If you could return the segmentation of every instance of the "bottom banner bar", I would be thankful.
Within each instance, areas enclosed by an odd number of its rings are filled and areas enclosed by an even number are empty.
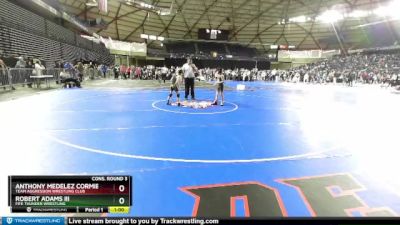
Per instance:
[[[345,218],[341,219],[335,218],[287,218],[265,219],[231,219],[191,218],[149,217],[142,218],[132,217],[66,217],[68,218],[60,217],[4,217],[0,220],[3,225],[67,225],[147,225],[178,225],[182,224],[187,225],[233,225],[237,224],[244,225],[306,225],[362,225],[366,224],[375,225],[400,225],[400,218]]]
[[[237,224],[244,225],[297,225],[350,225],[361,225],[365,224],[378,225],[382,225],[391,224],[400,225],[400,218],[345,218],[341,219],[335,218],[286,218],[264,219],[228,219],[194,218],[181,218],[159,217],[144,218],[128,217],[69,217],[66,221],[66,225],[73,225],[82,224],[91,225],[97,224],[110,225],[114,224],[123,225],[172,225],[176,224],[178,225],[182,224],[189,225],[233,225]]]

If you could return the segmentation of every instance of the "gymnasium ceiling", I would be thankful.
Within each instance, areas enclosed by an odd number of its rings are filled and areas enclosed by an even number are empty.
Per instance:
[[[225,29],[230,31],[229,41],[253,46],[261,50],[268,50],[270,44],[294,45],[298,49],[330,49],[339,47],[334,30],[331,24],[312,19],[324,12],[331,9],[338,9],[347,11],[362,10],[370,11],[388,3],[388,1],[380,0],[142,0],[141,2],[168,9],[172,6],[171,15],[162,15],[126,4],[124,0],[108,0],[108,13],[103,13],[96,7],[86,5],[87,0],[58,0],[63,10],[82,19],[102,18],[108,26],[104,28],[91,28],[92,31],[104,37],[109,37],[113,39],[132,42],[144,42],[145,40],[140,38],[140,34],[163,36],[166,40],[187,39],[197,40],[197,30],[200,28]],[[361,18],[347,18],[336,23],[336,29],[341,34],[346,33],[342,38],[348,48],[356,48],[371,41],[364,28],[354,28],[360,25],[372,23],[383,19],[372,16]],[[380,35],[391,35],[393,39],[398,39],[397,22],[384,23],[390,32]],[[305,15],[312,20],[301,22],[282,23],[282,20]],[[160,42],[154,41],[148,43],[155,47],[160,46]]]

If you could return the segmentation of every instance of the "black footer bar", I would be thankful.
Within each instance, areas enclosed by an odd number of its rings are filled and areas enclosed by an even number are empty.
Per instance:
[[[265,219],[227,219],[205,218],[182,218],[160,217],[146,217],[142,218],[136,217],[70,217],[66,219],[66,225],[71,225],[84,224],[88,225],[95,224],[101,224],[106,225],[110,224],[127,225],[171,225],[175,224],[196,225],[233,225],[237,224],[261,225],[331,225],[360,225],[364,224],[381,225],[391,224],[400,225],[400,218],[323,218],[285,218],[273,219],[269,218]]]

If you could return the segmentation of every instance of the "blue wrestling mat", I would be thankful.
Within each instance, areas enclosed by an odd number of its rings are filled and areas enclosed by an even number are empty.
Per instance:
[[[2,181],[8,175],[74,174],[81,175],[131,175],[133,179],[133,204],[130,214],[134,216],[208,216],[231,217],[260,216],[382,216],[400,215],[400,195],[398,130],[400,126],[400,96],[383,89],[368,87],[351,88],[338,86],[280,84],[259,82],[247,83],[244,91],[231,90],[225,92],[225,105],[198,109],[165,105],[169,90],[88,89],[71,89],[48,92],[17,100],[0,103],[0,136],[2,140],[1,173]],[[196,89],[196,99],[213,101],[214,90]],[[235,89],[238,83],[227,81],[226,85]],[[1,183],[0,192],[7,192],[6,183]]]

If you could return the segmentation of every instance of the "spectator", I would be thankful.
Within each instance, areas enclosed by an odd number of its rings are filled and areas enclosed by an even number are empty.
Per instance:
[[[135,74],[135,75],[137,79],[141,79],[142,74],[142,70],[141,67],[136,67]]]
[[[84,67],[83,63],[79,61],[75,67],[78,73],[79,81],[81,82],[83,81],[84,71]]]
[[[26,68],[26,62],[25,62],[23,57],[21,56],[17,58],[19,59],[18,60],[15,66],[15,68],[23,68],[21,69]]]
[[[35,65],[32,58],[28,57],[25,64],[27,69],[27,73],[26,76],[28,81],[27,85],[29,86],[27,87],[32,87],[33,81],[34,80],[30,77],[33,75],[34,68],[35,70]]]
[[[74,77],[72,77],[71,73],[67,72],[64,70],[65,71],[61,71],[60,74],[61,83],[62,83],[64,88],[78,87],[79,89],[81,86],[81,84],[79,80]]]
[[[127,79],[126,72],[127,72],[127,68],[123,63],[120,67],[120,73],[123,77],[123,79]]]
[[[75,77],[75,70],[73,64],[69,62],[65,62],[64,64],[64,68],[66,72],[70,73],[71,77]]]
[[[35,63],[35,68],[33,72],[34,75],[37,76],[42,76],[43,74],[43,70],[45,70],[45,67],[42,65],[40,60],[37,60]]]
[[[26,85],[27,83],[28,87],[32,87],[31,84],[31,79],[29,74],[25,68],[26,68],[26,63],[23,57],[22,56],[18,57],[18,61],[16,63],[15,68],[20,70],[18,70],[19,79],[24,80],[24,82],[23,87],[25,83]]]
[[[0,56],[0,76],[1,86],[3,86],[3,89],[6,89],[6,85],[8,85],[9,84],[8,79],[9,77],[8,76],[7,67],[3,60],[2,60]]]
[[[131,66],[128,66],[126,70],[126,73],[128,80],[131,76],[132,69]]]
[[[118,79],[119,77],[119,69],[118,65],[117,65],[113,67],[114,79]]]
[[[103,75],[104,78],[106,78],[106,74],[108,69],[106,65],[104,64],[102,64],[101,67],[101,71]]]
[[[163,83],[165,83],[167,78],[168,70],[168,68],[164,65],[161,69],[161,78],[163,81]]]

